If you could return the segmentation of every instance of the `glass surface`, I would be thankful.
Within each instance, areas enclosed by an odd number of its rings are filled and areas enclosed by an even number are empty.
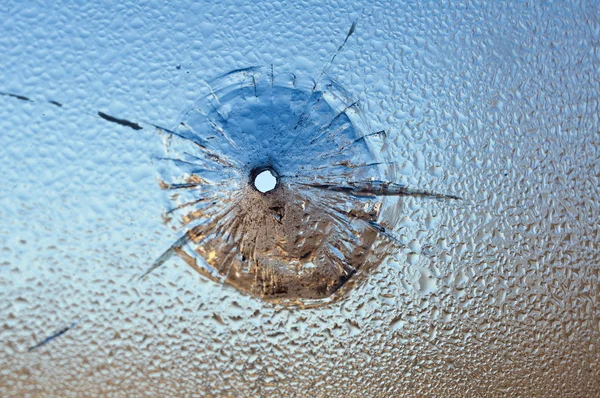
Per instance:
[[[514,396],[575,397],[600,395],[600,230],[600,78],[600,8],[591,1],[370,2],[272,1],[166,2],[2,2],[0,14],[0,236],[0,396],[448,396]],[[352,288],[322,305],[282,305],[194,270],[180,253],[163,257],[185,232],[180,219],[168,219],[174,200],[161,184],[170,173],[163,158],[174,148],[173,132],[201,106],[225,75],[251,67],[261,68],[264,81],[298,83],[307,94],[332,82],[324,95],[329,105],[358,101],[347,114],[359,113],[355,126],[370,143],[347,159],[354,161],[368,155],[381,164],[376,170],[362,171],[361,181],[378,179],[413,190],[390,196],[380,189],[372,198],[354,184],[348,215],[360,204],[377,226],[367,249],[373,260],[351,277]],[[367,224],[326,235],[327,242],[338,243]],[[288,93],[277,115],[301,98]],[[316,154],[306,151],[303,162],[321,164]],[[251,137],[259,137],[250,125],[240,125]],[[271,98],[284,98],[272,85]],[[315,203],[330,210],[332,201]],[[441,194],[434,198],[417,192]]]

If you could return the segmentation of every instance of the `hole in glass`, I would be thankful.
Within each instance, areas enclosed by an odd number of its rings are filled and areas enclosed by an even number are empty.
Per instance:
[[[275,189],[278,181],[276,176],[274,174],[270,169],[266,169],[258,174],[254,179],[253,183],[255,188],[262,193],[266,193]]]

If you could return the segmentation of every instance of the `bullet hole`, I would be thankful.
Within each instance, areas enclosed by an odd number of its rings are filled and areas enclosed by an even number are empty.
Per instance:
[[[268,168],[263,169],[259,169],[257,174],[255,173],[251,174],[252,182],[254,186],[259,192],[263,193],[267,193],[274,190],[278,183],[278,178],[274,170]]]
[[[148,269],[145,276],[176,254],[196,271],[208,278],[264,300],[289,305],[321,305],[341,297],[356,284],[356,274],[364,274],[382,261],[386,255],[371,255],[371,249],[377,240],[398,248],[404,245],[378,219],[384,196],[412,196],[454,199],[459,198],[426,192],[383,179],[381,172],[391,165],[375,155],[387,137],[385,131],[369,131],[358,103],[338,84],[323,73],[317,81],[292,74],[275,75],[272,70],[255,67],[230,72],[210,83],[210,93],[188,112],[175,131],[161,130],[166,136],[166,164],[161,169],[162,184],[172,204],[167,213],[171,224],[181,232],[181,237]]]

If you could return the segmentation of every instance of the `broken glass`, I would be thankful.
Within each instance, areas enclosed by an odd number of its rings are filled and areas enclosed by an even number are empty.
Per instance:
[[[127,1],[78,4],[57,1],[45,4],[5,1],[0,9],[0,116],[0,303],[0,395],[7,396],[596,396],[600,390],[598,304],[598,147],[598,5],[594,2],[343,2],[153,3],[150,7]]]
[[[373,148],[384,145],[385,131],[369,132],[357,102],[334,81],[322,74],[320,80],[302,79],[291,73],[276,77],[272,70],[255,67],[231,72],[212,82],[209,96],[186,113],[175,131],[165,131],[168,155],[162,173],[161,187],[171,192],[172,206],[167,213],[167,218],[185,231],[181,238],[153,265],[147,273],[160,266],[174,252],[201,274],[220,283],[226,283],[255,296],[280,303],[308,305],[327,302],[359,272],[363,273],[385,259],[385,254],[369,255],[378,234],[398,245],[379,219],[381,196],[419,196],[457,199],[452,196],[437,195],[380,179],[387,162],[375,156]],[[275,184],[271,192],[260,192],[253,182],[266,172],[273,176]]]

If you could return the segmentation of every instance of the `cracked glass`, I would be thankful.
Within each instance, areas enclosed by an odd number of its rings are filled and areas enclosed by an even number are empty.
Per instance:
[[[600,394],[598,293],[599,279],[600,122],[599,117],[600,11],[595,2],[247,2],[189,2],[140,4],[126,1],[91,4],[5,1],[0,8],[0,174],[4,179],[0,195],[0,396],[410,396],[596,396]]]

